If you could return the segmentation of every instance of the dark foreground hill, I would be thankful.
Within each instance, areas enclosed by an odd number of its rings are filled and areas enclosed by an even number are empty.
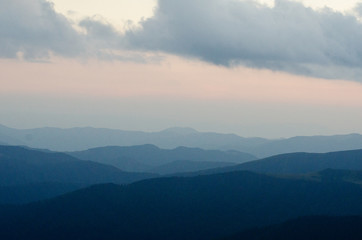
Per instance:
[[[247,230],[233,236],[224,238],[219,240],[309,240],[313,239],[320,240],[362,240],[362,216],[344,216],[340,217],[322,216],[314,216],[312,217],[305,217],[287,221],[286,223],[266,227]]]
[[[53,153],[26,149],[22,147],[6,146],[0,146],[0,203],[3,203],[11,199],[15,202],[26,202],[29,200],[34,200],[41,199],[41,196],[56,196],[50,193],[57,194],[83,187],[95,184],[104,183],[111,183],[124,184],[147,178],[154,177],[154,174],[124,172],[114,167],[89,161],[83,161],[62,153]]]
[[[69,154],[80,159],[94,161],[115,166],[123,170],[130,171],[140,171],[147,172],[151,171],[157,173],[173,173],[186,170],[189,171],[194,171],[211,168],[218,166],[228,166],[239,163],[255,160],[257,158],[249,154],[236,151],[205,150],[197,148],[178,147],[174,149],[161,149],[153,145],[140,145],[138,146],[129,146],[124,147],[114,146],[94,148],[88,150],[68,153]],[[182,160],[188,166],[186,167],[176,163]],[[199,163],[203,161],[203,165]]]
[[[331,168],[332,169],[358,170],[362,170],[362,150],[352,150],[350,151],[345,151],[325,153],[294,153],[278,155],[233,166],[207,170],[196,173],[190,173],[194,175],[201,174],[207,174],[227,172],[246,170],[255,172],[273,174],[302,174],[320,171]]]
[[[362,214],[362,189],[360,185],[344,181],[342,177],[345,173],[329,170],[326,178],[322,177],[327,173],[321,172],[317,178],[307,179],[294,179],[273,177],[249,172],[237,172],[186,178],[170,178],[150,179],[124,186],[111,184],[94,186],[84,189],[50,200],[17,207],[6,206],[0,209],[0,239],[165,239],[212,239],[227,236],[249,228],[277,224],[296,217],[312,215],[355,215]]]
[[[7,186],[0,186],[0,204],[23,204],[41,200],[46,199],[52,198],[60,195],[80,189],[88,185],[79,183],[65,183],[47,182],[42,183],[37,183],[17,185]]]

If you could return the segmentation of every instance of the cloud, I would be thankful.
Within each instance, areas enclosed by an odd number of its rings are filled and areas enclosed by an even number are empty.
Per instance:
[[[139,62],[160,61],[160,57],[154,54],[150,56],[141,52],[132,52],[124,49],[123,36],[114,27],[99,16],[95,16],[86,18],[77,23],[72,22],[62,14],[56,12],[52,3],[45,0],[0,0],[0,58],[23,58],[29,61],[41,61],[46,60],[53,55],[71,58],[76,58],[81,57],[82,59],[94,57],[104,60],[114,60]]]
[[[81,56],[124,61],[144,62],[161,60],[159,53],[166,53],[200,60],[214,64],[229,67],[241,65],[254,68],[260,68],[316,77],[350,79],[362,81],[362,24],[357,16],[340,13],[327,8],[318,10],[306,7],[300,3],[286,0],[276,0],[274,6],[263,5],[254,0],[159,0],[153,16],[140,22],[136,27],[127,26],[122,34],[109,23],[98,17],[89,17],[76,24],[54,10],[53,5],[45,0],[0,0],[0,58],[15,58],[20,55],[29,60],[37,60],[47,58],[52,54],[72,58]],[[361,14],[362,5],[358,4],[354,10]],[[79,29],[84,31],[75,31],[74,24]]]
[[[88,43],[93,43],[91,44],[102,48],[117,49],[122,46],[122,39],[120,35],[114,27],[99,16],[95,16],[93,17],[89,17],[84,19],[79,22],[79,26],[86,30],[86,36]]]
[[[5,58],[15,58],[21,53],[25,59],[40,59],[48,57],[52,53],[63,56],[70,57],[78,56],[85,52],[82,36],[74,30],[67,18],[62,15],[55,12],[51,3],[43,0],[0,0],[0,57]]]
[[[362,81],[362,25],[355,16],[342,14],[327,8],[320,10],[314,10],[299,3],[285,0],[276,0],[273,7],[262,5],[254,1],[220,0],[159,0],[154,16],[141,22],[141,28],[127,31],[124,38],[127,48],[132,49],[154,51],[160,51],[200,59],[214,64],[228,66],[243,65],[256,68],[263,68],[305,75],[328,78],[349,78]]]
[[[354,9],[357,14],[361,17],[362,15],[362,3],[357,3]]]

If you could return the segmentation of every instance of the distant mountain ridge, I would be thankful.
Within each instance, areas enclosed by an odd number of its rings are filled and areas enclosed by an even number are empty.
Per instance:
[[[251,171],[260,173],[277,174],[303,174],[321,171],[327,169],[354,170],[362,170],[362,149],[357,150],[344,151],[324,153],[294,153],[277,155],[254,161],[244,163],[233,166],[206,170],[195,173],[191,173],[192,175],[205,174],[211,174],[238,171]]]
[[[144,173],[135,173],[122,171],[115,167],[94,162],[80,160],[63,153],[52,153],[27,149],[22,147],[10,146],[0,146],[0,203],[6,202],[6,199],[16,202],[41,199],[42,195],[51,197],[60,194],[83,187],[101,183],[112,183],[123,184],[157,176],[156,174]],[[28,192],[28,197],[25,193]]]
[[[198,148],[178,147],[174,149],[160,149],[154,145],[146,144],[148,145],[131,146],[127,147],[114,146],[94,148],[83,151],[66,153],[80,159],[94,161],[115,166],[123,170],[130,171],[137,171],[163,173],[171,173],[185,171],[195,171],[220,166],[228,166],[254,160],[257,158],[249,154],[236,151],[204,150]],[[178,163],[183,162],[188,166],[183,166]]]
[[[107,146],[127,146],[148,144],[152,144],[162,148],[172,149],[180,146],[201,148],[203,149],[236,150],[254,155],[260,158],[284,153],[299,152],[314,152],[318,153],[336,151],[362,149],[362,135],[358,134],[353,134],[329,136],[304,136],[275,140],[260,138],[246,138],[233,134],[224,134],[208,132],[199,132],[190,128],[172,128],[157,132],[125,131],[100,128],[89,128],[91,127],[65,129],[55,128],[19,129],[13,129],[0,125],[0,141],[12,145],[25,145],[30,147],[48,149],[56,151],[81,151],[91,148]]]
[[[66,154],[62,153],[48,153],[34,150],[30,150],[20,147],[4,146],[0,146],[0,185],[5,186],[23,184],[47,182],[62,182],[75,183],[92,184],[109,182],[120,183],[127,183],[142,179],[148,175],[152,175],[153,174],[133,173],[125,172],[111,166],[89,161],[82,161]]]
[[[210,169],[232,166],[236,165],[235,163],[229,162],[219,162],[205,161],[201,161],[197,162],[188,160],[178,160],[172,162],[161,165],[162,166],[155,167],[149,170],[149,172],[167,175],[180,173],[200,171]]]

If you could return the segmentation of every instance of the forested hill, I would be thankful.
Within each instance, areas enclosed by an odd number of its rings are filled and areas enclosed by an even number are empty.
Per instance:
[[[297,153],[283,154],[274,156],[229,167],[217,168],[189,174],[192,175],[207,174],[227,172],[238,171],[244,170],[262,173],[277,174],[302,174],[320,171],[322,170],[329,169],[362,170],[362,150],[353,150],[349,151],[345,151],[325,153]]]
[[[94,186],[58,197],[54,199],[22,206],[14,209],[5,208],[0,216],[0,239],[160,239],[210,239],[227,236],[252,227],[263,226],[280,223],[289,219],[301,216],[316,215],[349,215],[362,214],[362,189],[360,185],[346,181],[339,177],[329,177],[326,181],[322,176],[318,179],[302,179],[273,177],[249,172],[235,172],[221,174],[184,178],[173,177],[145,180],[125,186],[111,184]],[[337,176],[339,171],[329,170],[329,176],[335,172]]]

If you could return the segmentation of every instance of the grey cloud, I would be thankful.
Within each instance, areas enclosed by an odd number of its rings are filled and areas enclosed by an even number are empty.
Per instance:
[[[0,0],[0,58],[18,58],[20,53],[24,59],[31,61],[43,61],[53,54],[59,56],[74,58],[79,57],[85,58],[94,57],[104,60],[114,60],[139,62],[160,61],[160,59],[157,55],[149,56],[141,52],[135,53],[118,51],[124,50],[123,37],[112,25],[106,22],[99,17],[91,17],[84,19],[76,25],[85,31],[77,31],[72,25],[73,23],[63,15],[55,11],[52,3],[45,0]]]
[[[88,43],[92,42],[92,44],[98,47],[112,49],[116,49],[121,48],[122,44],[122,38],[113,26],[109,23],[103,20],[96,17],[89,18],[83,19],[79,24],[79,26],[86,30],[86,36]]]
[[[357,3],[354,9],[357,14],[361,17],[362,15],[362,3]]]
[[[55,12],[51,3],[43,0],[0,0],[0,57],[11,58],[16,58],[20,51],[25,59],[40,59],[48,57],[51,52],[58,55],[70,57],[78,56],[85,52],[84,43],[81,35],[73,29],[70,22],[62,15]]]
[[[71,22],[64,16],[55,12],[52,4],[45,0],[0,0],[0,58],[16,58],[20,51],[27,60],[45,59],[51,54],[69,57],[95,57],[112,60],[144,62],[163,60],[157,53],[164,52],[191,58],[196,58],[214,64],[230,67],[241,65],[256,68],[261,68],[317,77],[350,79],[362,81],[362,24],[356,16],[342,14],[326,8],[318,11],[306,7],[299,3],[286,0],[276,0],[274,8],[259,4],[252,0],[159,0],[154,16],[141,22],[139,27],[128,27],[124,33],[118,32],[111,24],[94,17],[84,19],[77,25],[85,31],[81,33],[74,29]],[[361,13],[362,5],[358,4],[354,11]]]
[[[362,25],[355,16],[343,14],[326,8],[317,11],[298,3],[285,0],[276,0],[274,8],[259,4],[254,1],[220,0],[159,0],[157,8],[153,17],[141,22],[142,28],[127,31],[123,39],[127,48],[143,50],[161,51],[200,59],[215,64],[227,66],[242,65],[250,67],[271,69],[306,75],[329,78],[349,78],[362,81]]]
[[[146,54],[138,51],[127,51],[124,46],[125,46],[125,39],[123,35],[119,32],[109,23],[100,17],[97,16],[84,19],[78,24],[86,31],[85,38],[88,45],[93,50],[89,51],[94,55],[100,59],[105,60],[116,60],[128,62],[146,63],[153,62],[159,62],[163,60],[163,57],[156,53],[150,53]]]

